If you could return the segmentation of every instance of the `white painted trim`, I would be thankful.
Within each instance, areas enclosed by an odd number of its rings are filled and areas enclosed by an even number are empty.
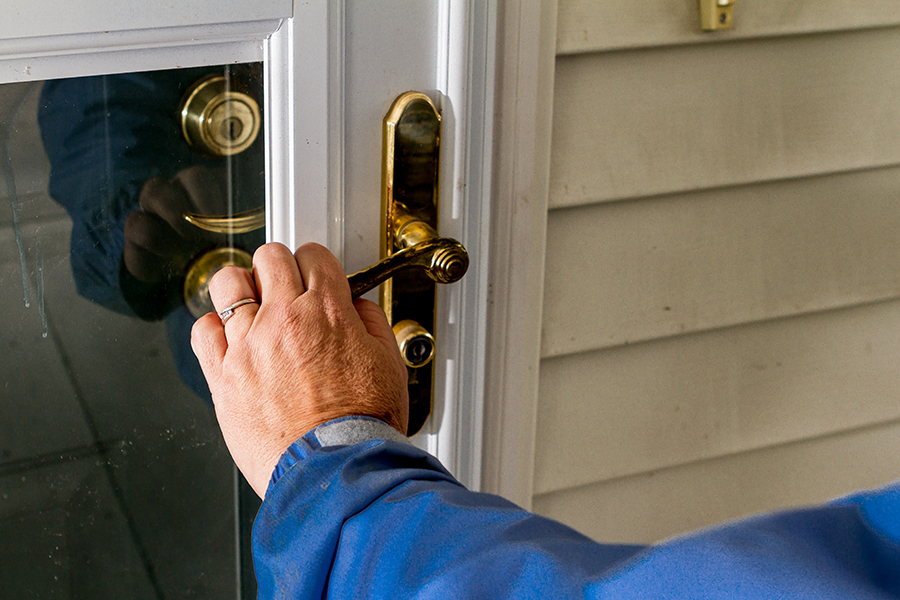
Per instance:
[[[342,150],[343,128],[343,1],[314,0],[298,4],[294,18],[287,20],[268,42],[266,67],[267,111],[267,171],[270,175],[267,193],[267,229],[269,240],[282,242],[292,249],[305,242],[318,242],[330,248],[341,259],[343,245],[343,217],[342,178],[344,157]]]
[[[293,19],[286,19],[280,28],[266,41],[264,69],[265,170],[268,175],[266,190],[266,225],[267,241],[279,241],[293,249],[296,237],[294,229],[294,202],[286,199],[293,199],[296,179],[293,138],[295,101],[294,96],[295,81],[293,67],[294,47]]]
[[[343,250],[345,242],[344,213],[344,194],[345,150],[344,146],[345,134],[345,78],[344,73],[346,40],[345,35],[345,0],[326,0],[329,7],[328,24],[327,66],[329,75],[327,87],[328,153],[330,167],[328,171],[328,219],[327,234],[330,248],[334,249],[339,259],[343,259]]]
[[[64,36],[80,34],[119,32],[137,28],[156,31],[174,27],[197,26],[201,28],[227,23],[273,20],[290,17],[294,0],[215,0],[180,0],[176,3],[169,0],[40,0],[36,1],[4,2],[2,18],[0,22],[0,38],[35,38],[41,36]]]
[[[482,488],[529,508],[532,502],[544,264],[548,199],[557,6],[557,0],[532,1],[508,0],[498,17],[500,36],[498,48],[504,60],[497,73],[498,96],[494,138],[493,198],[490,248],[492,289],[487,307],[489,332],[486,349],[486,392]]]
[[[460,283],[441,290],[438,309],[440,328],[435,384],[436,408],[424,432],[413,441],[435,454],[464,484],[474,489],[480,488],[482,427],[488,285],[493,103],[493,67],[496,30],[496,3],[471,0],[445,0],[441,3],[437,52],[436,98],[444,116],[440,233],[462,240],[473,257],[469,275]],[[345,245],[344,216],[360,200],[344,197],[344,168],[346,52],[353,39],[345,30],[345,3],[314,0],[297,5],[295,16],[273,35],[267,47],[268,126],[267,159],[271,179],[267,199],[269,237],[293,247],[308,240],[324,243],[341,259]],[[283,198],[295,199],[286,205]]]
[[[438,333],[438,355],[448,357],[436,367],[435,387],[436,407],[428,447],[457,478],[471,489],[481,489],[481,463],[483,434],[485,349],[487,335],[485,306],[488,302],[491,153],[494,95],[493,76],[495,59],[497,2],[443,1],[439,24],[436,79],[443,119],[441,171],[440,234],[461,240],[466,247],[472,261],[468,275],[459,283],[439,290],[437,314],[447,316]]]
[[[263,43],[279,26],[280,20],[269,20],[218,25],[181,27],[28,38],[0,39],[0,83],[43,80],[66,77],[176,68],[263,60]]]

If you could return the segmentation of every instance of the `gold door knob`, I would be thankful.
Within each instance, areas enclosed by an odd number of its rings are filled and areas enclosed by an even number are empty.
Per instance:
[[[211,75],[197,81],[187,92],[183,98],[180,110],[182,131],[185,138],[192,147],[202,154],[213,157],[225,157],[235,155],[249,148],[257,138],[260,129],[261,117],[258,104],[251,95],[241,88],[236,80],[228,80],[222,75]]]
[[[227,266],[238,266],[252,271],[252,256],[246,251],[230,247],[224,247],[211,250],[199,256],[189,267],[184,281],[183,292],[185,304],[194,317],[198,318],[215,310],[209,295],[209,283],[215,273]]]

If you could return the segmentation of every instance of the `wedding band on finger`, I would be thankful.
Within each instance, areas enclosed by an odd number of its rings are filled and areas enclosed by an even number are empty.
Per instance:
[[[253,298],[246,298],[233,303],[218,313],[223,325],[225,324],[227,320],[233,316],[237,308],[244,305],[253,303],[254,304],[258,304],[259,302]]]

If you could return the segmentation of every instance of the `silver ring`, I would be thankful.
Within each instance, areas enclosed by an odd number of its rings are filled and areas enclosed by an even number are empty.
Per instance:
[[[248,304],[253,303],[258,304],[258,301],[253,298],[245,298],[234,303],[219,312],[220,319],[224,325],[228,319],[234,315],[236,308]]]

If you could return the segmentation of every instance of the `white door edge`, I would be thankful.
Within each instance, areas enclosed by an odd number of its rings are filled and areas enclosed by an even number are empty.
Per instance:
[[[497,105],[494,140],[493,211],[491,226],[491,272],[492,290],[487,308],[489,333],[486,346],[485,425],[482,474],[483,490],[499,494],[528,509],[532,501],[540,355],[540,345],[549,180],[556,28],[557,0],[508,0],[498,18],[499,44],[504,60],[497,73]]]

